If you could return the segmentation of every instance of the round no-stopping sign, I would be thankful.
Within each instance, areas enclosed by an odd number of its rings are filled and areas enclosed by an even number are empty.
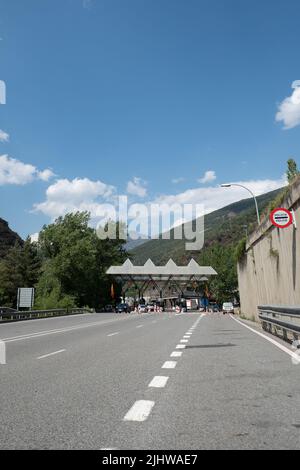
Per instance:
[[[270,217],[272,224],[280,228],[286,228],[292,224],[293,222],[293,217],[292,213],[288,210],[284,208],[277,208],[271,212]]]

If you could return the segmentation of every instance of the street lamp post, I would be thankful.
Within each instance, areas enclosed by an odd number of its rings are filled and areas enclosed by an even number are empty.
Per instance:
[[[255,203],[257,218],[258,225],[260,225],[260,216],[258,207],[257,200],[253,192],[248,188],[240,184],[236,183],[225,183],[227,184],[222,184],[221,187],[226,188],[234,186],[241,187],[249,192],[253,198]]]

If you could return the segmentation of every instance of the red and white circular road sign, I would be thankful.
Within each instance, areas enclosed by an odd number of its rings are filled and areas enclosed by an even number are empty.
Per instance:
[[[270,219],[273,225],[280,228],[286,228],[292,224],[293,222],[293,217],[292,212],[284,208],[277,208],[272,211],[270,215]]]

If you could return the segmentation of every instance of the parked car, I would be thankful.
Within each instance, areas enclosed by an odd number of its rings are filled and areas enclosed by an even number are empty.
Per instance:
[[[145,306],[147,307],[147,311],[150,312],[154,312],[155,310],[155,304],[153,303],[149,303]]]
[[[210,303],[209,306],[209,310],[214,313],[218,313],[220,311],[219,306],[216,302],[212,302],[214,303]]]
[[[231,302],[226,302],[225,304],[224,302],[222,308],[223,314],[230,313],[234,314],[234,310],[233,303]]]
[[[130,313],[130,308],[128,304],[126,303],[119,303],[121,304],[117,305],[116,309],[116,313]]]
[[[115,310],[114,306],[110,304],[106,305],[105,304],[104,311],[105,312],[114,312]]]
[[[146,304],[139,304],[138,307],[138,312],[141,313],[146,313],[148,311],[147,306]]]

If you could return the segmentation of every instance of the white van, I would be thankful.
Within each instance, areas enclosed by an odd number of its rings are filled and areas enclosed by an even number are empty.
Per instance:
[[[234,314],[234,310],[233,303],[229,302],[225,302],[227,303],[223,303],[222,308],[223,314],[230,313]]]

